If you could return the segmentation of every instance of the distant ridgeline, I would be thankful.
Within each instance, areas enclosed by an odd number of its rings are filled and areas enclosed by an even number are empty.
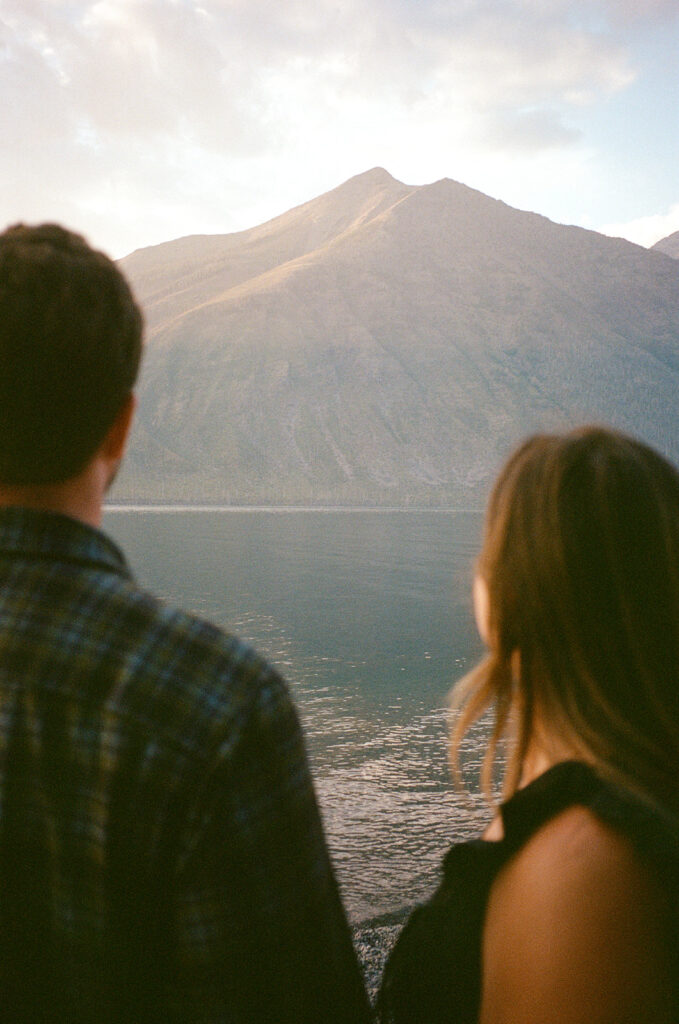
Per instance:
[[[679,259],[679,237],[671,236],[652,250],[519,211],[449,179],[416,188],[396,181],[385,170],[375,169],[257,228],[231,235],[188,237],[135,252],[121,262],[147,314],[147,346],[140,388],[140,410],[129,458],[112,495],[114,500],[254,504],[343,504],[479,506],[506,449],[529,431],[588,421],[606,422],[641,436],[679,462]]]

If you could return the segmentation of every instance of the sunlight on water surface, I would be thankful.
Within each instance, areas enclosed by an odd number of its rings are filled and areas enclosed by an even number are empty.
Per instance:
[[[436,883],[440,860],[451,842],[476,835],[489,817],[483,799],[454,793],[447,762],[448,692],[453,682],[469,668],[480,651],[471,616],[469,591],[481,525],[478,513],[425,511],[155,510],[128,509],[107,512],[105,527],[125,550],[139,581],[170,601],[181,604],[249,640],[278,666],[289,682],[303,725],[327,835],[349,916],[357,923],[400,912],[427,895]],[[467,741],[467,759],[478,761],[483,741],[478,732]]]

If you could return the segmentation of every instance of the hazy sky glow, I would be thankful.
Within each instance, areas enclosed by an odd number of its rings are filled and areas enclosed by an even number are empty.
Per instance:
[[[79,230],[113,255],[187,234],[234,231],[255,225],[378,164],[409,185],[450,177],[518,207],[649,244],[679,228],[679,0],[99,0],[0,0],[0,73],[2,141],[0,152],[0,223],[57,219]]]

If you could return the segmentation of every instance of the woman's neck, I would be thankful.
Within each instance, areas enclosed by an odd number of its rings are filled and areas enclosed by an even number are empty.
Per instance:
[[[536,744],[532,744],[527,753],[522,766],[519,788],[523,788],[558,762],[566,758],[549,753],[543,747]]]

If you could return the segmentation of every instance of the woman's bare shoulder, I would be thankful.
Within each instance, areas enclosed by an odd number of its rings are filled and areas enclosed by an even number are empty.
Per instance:
[[[629,839],[598,819],[590,809],[574,805],[546,823],[510,861],[493,884],[488,905],[483,940],[482,1024],[528,1024],[532,1022],[607,1024],[665,1024],[673,1019],[664,896],[654,877],[638,857]]]

